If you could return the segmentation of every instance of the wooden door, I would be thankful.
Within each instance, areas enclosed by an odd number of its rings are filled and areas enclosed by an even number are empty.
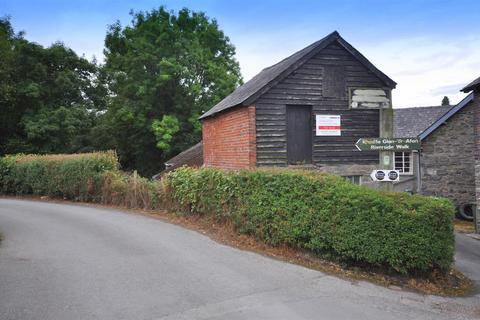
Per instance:
[[[287,154],[288,164],[297,164],[312,163],[312,136],[313,132],[311,112],[311,106],[287,106]]]

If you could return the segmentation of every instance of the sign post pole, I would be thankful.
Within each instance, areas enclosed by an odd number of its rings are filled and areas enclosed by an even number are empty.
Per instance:
[[[393,110],[391,104],[389,104],[388,108],[380,108],[380,136],[387,138],[393,138]],[[391,151],[379,151],[379,169],[393,169],[393,157],[394,153]],[[387,182],[380,184],[380,188],[385,191],[393,191],[393,182]]]

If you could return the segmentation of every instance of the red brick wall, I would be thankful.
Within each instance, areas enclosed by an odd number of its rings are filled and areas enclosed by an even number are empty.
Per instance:
[[[203,155],[205,167],[213,167],[229,169],[239,169],[256,167],[256,141],[255,118],[255,106],[245,106],[231,109],[217,115],[207,118],[203,122]]]

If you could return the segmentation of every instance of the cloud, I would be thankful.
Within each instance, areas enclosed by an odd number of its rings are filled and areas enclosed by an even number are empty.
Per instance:
[[[460,92],[458,91],[465,86],[465,82],[460,82],[462,83],[457,83],[452,85],[442,86],[431,90],[428,92],[432,95],[454,95]]]
[[[458,36],[453,39],[428,37],[416,37],[390,40],[378,44],[374,48],[367,46],[363,49],[364,54],[378,67],[398,83],[397,88],[393,93],[394,107],[405,107],[425,105],[440,105],[443,96],[449,96],[451,103],[457,103],[466,95],[458,91],[465,85],[480,75],[480,36],[464,36]]]

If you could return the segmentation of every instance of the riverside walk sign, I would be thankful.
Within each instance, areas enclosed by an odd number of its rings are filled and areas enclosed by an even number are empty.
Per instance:
[[[419,150],[421,146],[420,139],[415,137],[416,138],[361,138],[357,141],[355,145],[359,151],[404,151]]]

